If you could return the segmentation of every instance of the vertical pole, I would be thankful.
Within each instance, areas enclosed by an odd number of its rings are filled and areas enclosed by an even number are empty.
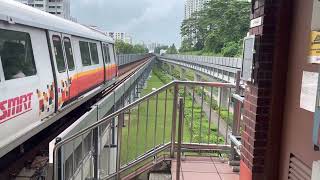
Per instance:
[[[241,111],[241,104],[237,99],[234,104],[233,120],[232,131],[232,135],[235,136],[239,136],[240,127]],[[240,94],[240,71],[237,71],[236,78],[236,85],[235,94]],[[229,160],[232,161],[234,161],[236,158],[236,153],[234,147],[234,143],[231,142],[231,148]]]
[[[165,107],[164,112],[164,121],[163,136],[163,144],[165,144],[166,132],[166,126],[167,112],[167,99],[168,91],[166,88],[165,95],[165,103],[164,107],[165,105],[164,109]]]
[[[122,132],[124,118],[124,114],[122,113],[118,116],[117,129],[117,150],[116,163],[116,167],[117,179],[121,180],[119,179],[121,178],[120,175],[121,159],[121,148]]]
[[[184,103],[183,98],[179,98],[179,117],[178,132],[178,136],[177,153],[177,159],[176,180],[180,180],[180,176],[181,162],[181,152],[182,136],[183,123],[184,113]]]
[[[155,115],[155,120],[154,135],[154,143],[153,147],[155,148],[157,144],[156,140],[157,142],[157,123],[158,109],[158,93],[156,96],[156,105],[155,110],[156,108],[155,112],[156,110]]]
[[[93,156],[94,164],[93,162],[94,168],[94,178],[98,178],[99,164],[99,158],[98,160],[99,154],[99,127],[96,128],[92,130],[93,132],[92,131],[93,139]],[[100,107],[96,106],[97,112],[97,121],[99,121],[99,108]]]
[[[174,156],[175,141],[176,131],[176,123],[177,115],[178,99],[179,87],[178,83],[175,83],[174,86],[174,93],[173,106],[172,123],[171,140],[171,144],[170,155],[172,159]]]
[[[233,135],[238,136],[240,132],[240,127],[241,111],[241,103],[239,101],[235,101],[234,106],[234,114],[233,123],[233,127],[232,131]],[[237,71],[236,78],[236,85],[235,94],[240,94],[240,71]]]

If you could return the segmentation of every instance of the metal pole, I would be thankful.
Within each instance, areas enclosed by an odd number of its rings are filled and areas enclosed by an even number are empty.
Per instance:
[[[241,104],[237,99],[234,103],[234,109],[232,131],[232,135],[235,136],[239,136],[240,134],[240,129],[241,111]],[[236,83],[235,94],[240,94],[240,71],[237,71],[236,78]],[[233,142],[231,140],[231,145],[230,158],[229,156],[230,161],[232,161],[236,159],[236,153],[234,148],[235,146]]]
[[[116,159],[117,157],[116,166],[117,179],[120,179],[120,175],[121,159],[121,147],[122,131],[124,118],[124,114],[122,113],[118,116],[117,131],[117,154]]]
[[[179,87],[178,83],[175,83],[174,88],[174,93],[173,106],[172,123],[171,140],[171,145],[170,154],[171,158],[174,158],[174,150],[175,144],[176,128],[177,111],[178,103],[178,95]]]
[[[236,136],[239,136],[240,131],[240,127],[241,111],[241,103],[239,101],[235,101],[234,106],[234,114],[233,123],[232,134]],[[235,94],[240,94],[240,71],[237,71],[236,78],[236,83]]]
[[[183,123],[184,113],[184,103],[183,98],[179,98],[179,117],[178,132],[178,136],[177,153],[177,159],[176,180],[180,180],[180,176],[181,162],[181,152],[182,136]]]

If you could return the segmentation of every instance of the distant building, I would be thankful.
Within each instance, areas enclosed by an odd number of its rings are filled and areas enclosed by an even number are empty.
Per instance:
[[[189,19],[194,12],[196,12],[201,11],[204,7],[205,3],[209,2],[209,0],[186,0],[185,3],[185,11],[184,9],[185,15],[185,19]]]
[[[70,0],[15,0],[17,1],[25,4],[38,9],[58,16],[69,20],[76,21],[76,19],[71,17],[70,12]]]
[[[146,46],[149,50],[149,52],[154,52],[155,48],[159,47],[162,45],[156,42],[152,42],[154,43],[147,44]]]
[[[122,32],[106,32],[107,35],[111,37],[115,40],[120,40],[127,43],[132,44],[132,38],[128,33]]]

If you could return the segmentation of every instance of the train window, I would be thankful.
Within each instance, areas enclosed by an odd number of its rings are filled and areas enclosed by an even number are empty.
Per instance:
[[[8,30],[0,29],[0,60],[1,60],[5,78],[5,80],[17,79],[20,78],[36,75],[37,71],[36,70],[30,36],[28,33]]]
[[[81,55],[82,63],[85,66],[90,66],[91,64],[90,54],[88,42],[86,42],[80,41],[79,43]]]
[[[99,64],[99,60],[97,48],[97,44],[95,43],[90,43],[90,47],[92,62],[94,64]]]
[[[104,51],[105,57],[105,61],[107,64],[110,63],[110,54],[108,45],[104,45]]]
[[[73,57],[73,53],[71,43],[70,38],[66,37],[64,39],[64,44],[66,56],[68,65],[68,69],[71,71],[75,69],[75,66]]]
[[[54,52],[57,66],[58,72],[60,72],[61,73],[66,71],[66,67],[63,54],[63,50],[61,42],[61,38],[59,36],[53,35],[52,39],[54,48]]]

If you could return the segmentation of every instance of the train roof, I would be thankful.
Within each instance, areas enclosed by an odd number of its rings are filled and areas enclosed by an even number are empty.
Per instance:
[[[45,29],[77,36],[105,42],[113,43],[114,41],[113,39],[98,31],[96,31],[78,23],[73,22],[48,13],[18,2],[11,0],[0,0],[0,19],[8,22],[11,21],[12,23],[19,24]]]

